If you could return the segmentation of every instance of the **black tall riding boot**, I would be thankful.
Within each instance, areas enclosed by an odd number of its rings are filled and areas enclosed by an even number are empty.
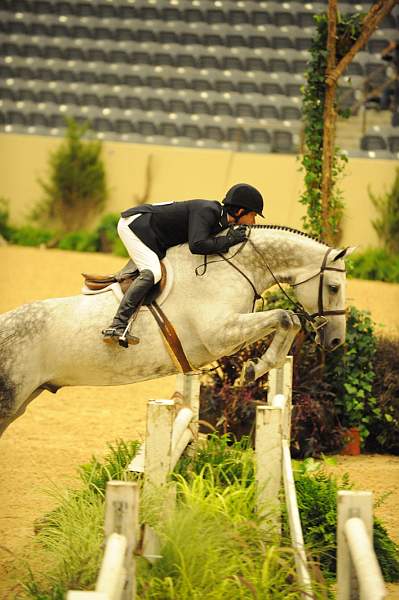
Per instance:
[[[124,295],[113,320],[111,326],[107,329],[103,330],[103,338],[105,342],[112,342],[120,339],[120,345],[127,347],[128,344],[138,344],[140,339],[130,334],[123,336],[128,324],[129,320],[144,298],[154,285],[154,278],[153,273],[149,270],[143,270],[137,278],[130,286]]]

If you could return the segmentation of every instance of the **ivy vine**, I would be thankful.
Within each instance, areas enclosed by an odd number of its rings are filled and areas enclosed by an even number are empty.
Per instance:
[[[327,56],[328,18],[326,13],[315,16],[316,30],[310,50],[311,57],[306,73],[306,83],[303,93],[304,137],[304,149],[301,163],[305,173],[304,183],[306,188],[300,198],[300,202],[307,207],[306,214],[303,219],[303,225],[305,230],[314,236],[323,239],[321,192],[322,186],[324,111],[326,88],[325,78],[326,74]],[[332,183],[331,194],[329,200],[329,223],[335,242],[339,239],[344,206],[342,191],[338,187],[337,183],[344,170],[348,158],[335,146],[334,152],[331,177]],[[336,60],[338,62],[348,51],[360,34],[364,15],[356,14],[342,16],[338,14],[337,27]],[[349,117],[349,111],[341,110],[336,100],[335,109],[338,116]]]

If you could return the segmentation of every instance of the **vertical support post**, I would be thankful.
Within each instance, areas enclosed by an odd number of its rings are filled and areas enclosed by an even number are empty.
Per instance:
[[[192,422],[189,426],[192,431],[195,438],[198,432],[199,406],[200,402],[200,374],[192,374],[188,375],[181,373],[176,376],[176,391],[181,393],[183,397],[183,403],[191,409],[193,413]]]
[[[283,434],[285,439],[290,440],[291,424],[292,398],[293,363],[293,356],[287,356],[284,364],[281,368],[273,369],[269,372],[267,402],[269,406],[280,406],[284,408],[283,427]],[[284,403],[279,399],[275,401],[275,396],[284,396]]]
[[[104,530],[107,539],[111,534],[117,533],[125,537],[127,542],[124,567],[125,567],[125,580],[121,600],[131,600],[135,598],[136,592],[136,569],[134,557],[134,551],[137,545],[138,538],[139,518],[139,484],[132,482],[108,481],[106,491],[106,508]],[[97,582],[96,591],[101,592],[103,591],[101,576],[101,571]]]
[[[175,402],[172,400],[152,400],[148,402],[147,411],[146,441],[145,446],[145,466],[144,470],[146,477],[146,481],[154,485],[164,485],[171,469],[172,445],[172,438],[173,424],[175,416]]]
[[[292,385],[293,363],[293,356],[287,356],[284,365],[281,367],[270,370],[268,377],[268,390],[267,401],[270,406],[272,403],[273,397],[277,394],[282,394],[285,396],[291,401],[292,397]]]
[[[349,548],[344,531],[345,522],[352,517],[359,517],[364,523],[369,537],[372,543],[373,535],[372,492],[364,491],[339,491],[337,498],[337,600],[354,600],[360,598],[359,586]]]
[[[276,532],[281,533],[281,512],[279,495],[280,491],[282,475],[282,409],[277,407],[263,406],[258,406],[256,412],[256,433],[255,444],[256,466],[256,477],[259,493],[258,499],[259,505],[259,513],[265,515],[270,509],[275,515],[275,526]]]

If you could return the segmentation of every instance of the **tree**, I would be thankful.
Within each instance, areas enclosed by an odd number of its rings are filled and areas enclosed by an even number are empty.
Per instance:
[[[80,125],[72,119],[68,119],[65,139],[61,146],[50,155],[50,173],[47,181],[38,180],[44,192],[44,198],[34,210],[33,217],[39,221],[55,221],[62,231],[66,232],[78,230],[86,226],[96,213],[100,212],[104,206],[108,195],[105,169],[102,158],[102,145],[100,141],[85,141],[81,139],[88,129],[88,124]]]
[[[311,67],[307,72],[308,83],[305,89],[304,105],[305,125],[305,143],[307,147],[304,153],[302,163],[305,169],[305,191],[300,200],[309,207],[304,221],[305,229],[318,236],[330,245],[336,243],[339,232],[339,222],[342,214],[343,206],[339,192],[334,188],[338,174],[342,171],[342,156],[337,155],[335,147],[337,108],[337,86],[339,78],[361,48],[365,45],[380,22],[394,7],[398,0],[378,0],[374,3],[366,16],[354,15],[346,18],[337,14],[337,0],[329,0],[327,15],[318,16],[318,29],[313,47],[313,57]]]

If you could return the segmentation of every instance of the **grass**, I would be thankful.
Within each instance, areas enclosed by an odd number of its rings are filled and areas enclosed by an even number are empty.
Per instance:
[[[288,541],[276,539],[273,527],[273,514],[257,507],[257,490],[254,475],[254,455],[247,439],[232,443],[227,436],[212,436],[205,448],[199,448],[193,458],[181,460],[167,487],[160,489],[146,487],[141,499],[140,520],[152,526],[160,537],[162,558],[150,565],[142,556],[137,558],[138,599],[145,600],[244,599],[292,600],[301,598],[301,590],[296,577],[294,555]],[[35,542],[32,556],[41,556],[42,569],[28,570],[23,592],[18,598],[26,600],[61,600],[68,589],[93,589],[103,552],[104,491],[107,479],[127,477],[125,468],[137,450],[138,443],[120,441],[113,445],[103,462],[94,458],[79,470],[82,481],[82,489],[56,492],[59,507],[44,517]],[[297,465],[296,477],[299,503],[304,521],[305,543],[319,554],[320,565],[329,579],[333,577],[335,558],[336,492],[339,486],[335,479],[324,474],[318,462],[306,461]],[[386,532],[380,530],[380,544],[385,552],[379,558],[387,572],[393,574],[396,548],[390,544]],[[315,574],[314,590],[316,599],[331,598],[330,583],[325,581],[317,565],[313,565]],[[350,484],[343,480],[344,488]]]

